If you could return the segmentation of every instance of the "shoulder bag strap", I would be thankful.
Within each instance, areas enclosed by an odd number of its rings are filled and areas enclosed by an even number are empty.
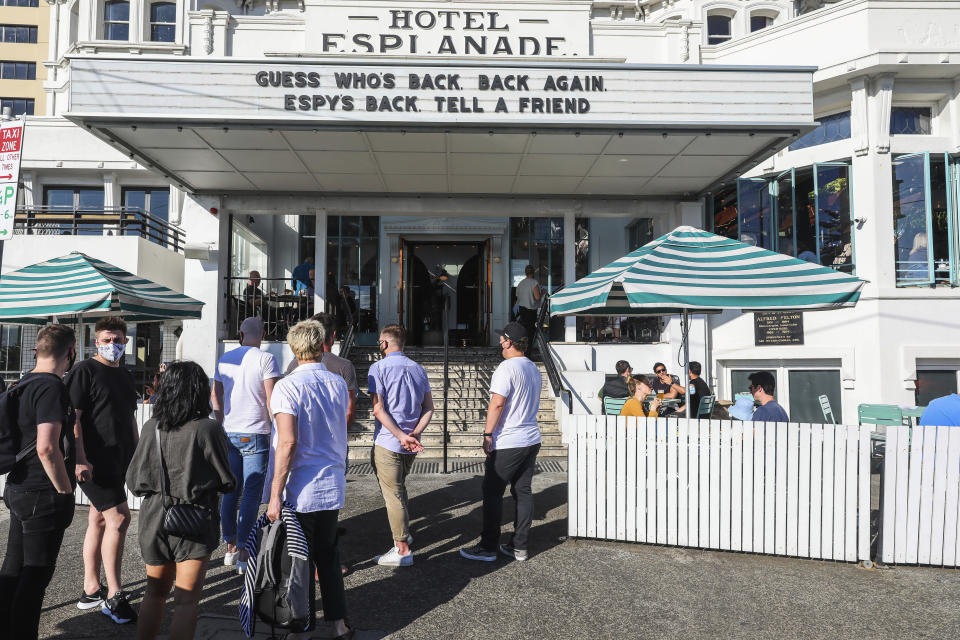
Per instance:
[[[158,461],[160,472],[160,483],[162,504],[165,508],[166,502],[166,490],[165,486],[167,481],[161,443],[159,424],[155,425],[155,434],[158,453]]]

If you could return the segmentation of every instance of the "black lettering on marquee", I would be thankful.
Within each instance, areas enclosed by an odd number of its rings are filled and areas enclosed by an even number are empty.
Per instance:
[[[357,33],[351,39],[356,46],[364,48],[362,52],[370,53],[374,53],[374,47],[370,41],[371,37],[369,34]]]
[[[505,101],[503,97],[499,97],[494,112],[497,113],[507,113],[508,109]]]

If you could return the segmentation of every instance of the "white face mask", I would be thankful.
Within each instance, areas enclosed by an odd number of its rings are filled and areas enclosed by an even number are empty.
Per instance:
[[[121,358],[125,351],[126,346],[122,344],[106,344],[106,345],[97,345],[98,353],[101,357],[110,362],[115,362]]]

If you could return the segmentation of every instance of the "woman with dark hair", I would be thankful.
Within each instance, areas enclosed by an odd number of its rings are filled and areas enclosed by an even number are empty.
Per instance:
[[[225,433],[216,421],[208,417],[211,411],[209,379],[198,364],[186,361],[171,363],[160,378],[154,401],[153,417],[144,425],[137,448],[126,477],[127,486],[135,495],[144,497],[139,516],[139,540],[142,556],[146,564],[147,583],[138,623],[137,638],[141,640],[157,638],[166,598],[175,583],[174,612],[169,634],[170,640],[193,639],[201,592],[210,556],[219,544],[219,514],[220,494],[232,492],[236,482],[230,470]],[[164,506],[162,492],[166,494],[167,507],[177,504],[188,504],[207,508],[211,513],[209,530],[202,539],[195,540],[169,535],[163,531]],[[159,430],[163,469],[157,447]]]

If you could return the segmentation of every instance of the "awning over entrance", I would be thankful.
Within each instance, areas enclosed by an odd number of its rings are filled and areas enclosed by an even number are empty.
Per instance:
[[[643,66],[596,63],[504,63],[329,60],[268,63],[242,60],[107,58],[72,58],[70,108],[66,116],[190,192],[292,192],[504,194],[659,197],[692,197],[727,177],[745,171],[813,126],[811,68],[692,66]]]

